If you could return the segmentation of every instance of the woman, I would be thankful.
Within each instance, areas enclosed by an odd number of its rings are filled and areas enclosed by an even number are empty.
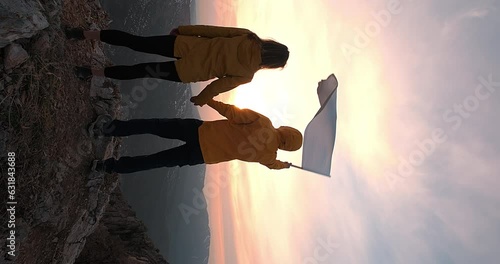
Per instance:
[[[289,56],[288,48],[284,45],[272,40],[261,39],[254,33],[246,29],[200,25],[187,25],[173,29],[169,35],[146,37],[137,36],[117,30],[85,31],[74,28],[65,31],[68,39],[96,39],[114,45],[125,46],[137,51],[156,54],[178,59],[174,61],[155,63],[145,63],[129,66],[114,66],[103,69],[91,69],[77,66],[75,70],[78,77],[84,79],[94,75],[123,80],[142,78],[156,78],[185,83],[203,81],[218,78],[207,86],[199,95],[190,99],[197,105],[203,106],[212,98],[220,93],[228,91],[240,85],[251,81],[255,72],[261,69],[283,68],[286,64]]]

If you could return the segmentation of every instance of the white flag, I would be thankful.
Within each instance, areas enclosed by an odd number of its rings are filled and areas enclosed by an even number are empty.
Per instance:
[[[335,140],[336,130],[337,108],[337,92],[338,82],[334,74],[331,74],[326,80],[322,80],[319,84],[317,91],[321,107],[314,117],[305,129],[304,138],[302,162],[302,168],[306,170],[312,171],[326,176],[330,176],[331,163]]]

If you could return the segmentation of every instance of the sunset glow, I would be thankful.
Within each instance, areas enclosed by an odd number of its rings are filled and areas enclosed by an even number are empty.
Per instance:
[[[316,90],[318,82],[334,72],[340,80],[339,95],[339,107],[350,110],[338,119],[345,124],[339,135],[358,139],[352,141],[351,155],[358,157],[360,162],[369,164],[385,147],[381,144],[372,144],[384,133],[379,126],[383,113],[383,95],[375,88],[382,77],[376,60],[366,59],[356,59],[350,65],[346,63],[342,53],[331,50],[353,35],[342,30],[341,23],[347,22],[333,19],[326,1],[311,5],[304,3],[289,4],[289,1],[219,1],[211,8],[220,8],[219,12],[228,15],[223,17],[210,16],[211,5],[201,1],[198,7],[200,17],[197,23],[242,27],[251,29],[263,38],[269,37],[286,44],[291,52],[287,66],[282,70],[263,70],[257,73],[253,81],[237,88],[218,98],[241,108],[250,108],[271,118],[275,126],[286,125],[294,126],[303,132],[307,124],[319,108]],[[229,186],[220,189],[221,195],[208,198],[212,233],[211,263],[223,263],[234,256],[238,263],[296,263],[303,252],[290,249],[307,248],[310,234],[318,221],[313,213],[327,201],[317,201],[315,205],[309,203],[304,194],[319,188],[326,180],[294,169],[279,171],[271,171],[261,165],[233,162],[216,166],[208,166],[206,183],[217,183],[219,174],[229,171],[231,175]],[[279,152],[277,158],[300,165],[301,151],[291,153]],[[217,118],[213,111],[204,106],[201,117]],[[304,21],[331,21],[328,25],[307,25]],[[358,97],[355,93],[362,93],[367,96]],[[380,131],[375,133],[366,131]],[[321,193],[316,192],[319,198]]]
[[[450,262],[460,260],[461,244],[454,245],[453,250],[426,246],[434,243],[433,228],[438,226],[442,237],[465,244],[472,243],[466,239],[479,236],[478,231],[466,229],[464,223],[455,223],[457,204],[441,196],[440,190],[451,196],[467,190],[479,197],[500,200],[497,192],[488,189],[488,180],[496,169],[484,160],[495,160],[495,150],[489,150],[492,157],[475,159],[468,151],[472,149],[479,153],[492,147],[479,140],[451,139],[441,146],[433,146],[419,164],[411,165],[412,177],[394,178],[411,153],[419,152],[418,143],[428,138],[436,128],[444,129],[447,136],[456,132],[467,134],[474,124],[481,124],[481,114],[471,115],[471,123],[462,130],[452,131],[441,113],[471,95],[471,87],[477,86],[478,77],[470,73],[484,68],[478,60],[487,56],[466,57],[471,66],[464,62],[456,63],[455,57],[462,58],[469,46],[454,40],[463,24],[485,18],[500,9],[485,3],[479,7],[467,7],[449,15],[431,1],[362,1],[306,1],[226,0],[208,1],[198,0],[196,23],[248,28],[263,38],[270,38],[288,45],[290,52],[288,63],[283,70],[264,70],[257,72],[252,82],[241,86],[216,98],[243,108],[249,108],[268,116],[276,127],[283,125],[293,126],[303,132],[319,108],[316,90],[319,81],[334,73],[339,81],[337,135],[330,179],[295,169],[272,171],[258,164],[232,162],[207,167],[205,192],[209,206],[211,237],[210,263],[315,263],[305,261],[330,235],[343,242],[338,251],[329,251],[328,258],[344,263],[406,263],[415,256],[422,256],[419,263],[430,263],[435,254]],[[301,150],[292,153],[278,152],[278,159],[301,165]],[[219,115],[205,105],[200,112],[203,119],[221,119]],[[463,159],[487,166],[479,171],[464,164]],[[495,101],[484,101],[477,113],[493,107]],[[482,220],[494,223],[494,218],[471,217],[470,222]],[[208,185],[217,187],[217,193],[207,193]],[[470,205],[464,208],[473,214],[478,207]],[[429,14],[431,6],[434,13],[445,12],[436,18]],[[196,94],[205,84],[192,85]],[[461,82],[468,83],[470,87],[458,87]],[[498,68],[488,68],[484,76]],[[458,85],[446,88],[450,81]],[[467,177],[481,172],[481,176]],[[220,182],[227,177],[227,185]]]

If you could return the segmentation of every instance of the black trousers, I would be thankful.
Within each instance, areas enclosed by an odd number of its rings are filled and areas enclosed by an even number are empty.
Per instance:
[[[198,128],[204,122],[197,119],[183,119],[175,118],[173,119],[137,119],[126,121],[112,120],[104,129],[104,134],[108,136],[125,136],[141,134],[153,134],[165,138],[182,140],[186,143],[180,146],[149,155],[130,157],[121,157],[118,161],[113,158],[105,160],[104,167],[107,172],[129,173],[163,167],[169,167],[191,165],[203,164],[204,162],[199,142]]]
[[[174,45],[176,36],[171,35],[153,36],[145,37],[133,35],[119,30],[102,30],[100,33],[100,39],[104,42],[113,45],[127,47],[136,51],[154,54],[174,58]],[[104,72],[105,76],[113,79],[126,80],[141,78],[155,78],[168,80],[177,82],[181,82],[178,75],[173,61],[166,62],[144,63],[128,66],[119,66],[105,67]]]

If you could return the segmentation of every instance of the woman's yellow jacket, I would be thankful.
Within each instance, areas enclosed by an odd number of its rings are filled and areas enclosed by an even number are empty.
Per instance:
[[[174,49],[174,56],[179,58],[175,63],[177,72],[179,77],[182,82],[186,83],[210,80],[214,78],[219,78],[207,86],[198,96],[198,102],[204,104],[210,99],[219,94],[230,90],[242,84],[250,82],[253,78],[255,72],[260,69],[261,60],[260,45],[255,39],[249,37],[252,32],[246,29],[197,25],[191,26],[178,26],[179,34],[175,40]]]

